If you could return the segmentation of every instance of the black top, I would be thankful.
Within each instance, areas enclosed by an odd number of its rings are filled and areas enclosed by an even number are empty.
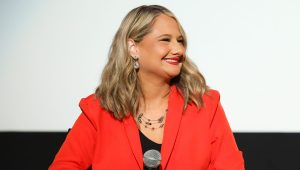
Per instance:
[[[147,151],[152,149],[156,150],[160,152],[161,148],[161,144],[156,143],[151,140],[144,135],[140,130],[139,132],[140,138],[142,149],[143,154]],[[144,169],[145,170],[145,166]]]
[[[151,140],[144,135],[140,130],[139,132],[140,138],[142,149],[143,154],[147,151],[152,149],[156,150],[160,152],[161,148],[161,144],[156,143]]]

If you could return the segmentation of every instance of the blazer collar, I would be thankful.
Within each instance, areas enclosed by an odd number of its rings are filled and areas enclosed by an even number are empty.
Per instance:
[[[180,126],[182,115],[183,110],[184,102],[183,98],[178,90],[174,84],[171,88],[171,91],[169,96],[168,107],[168,112],[166,118],[165,126],[164,129],[164,133],[161,151],[162,158],[161,163],[162,168],[160,169],[164,169],[167,164],[173,149],[177,136]]]
[[[161,166],[163,170],[167,164],[174,146],[180,125],[181,120],[182,116],[184,101],[180,93],[177,89],[175,85],[172,85],[170,93],[168,103],[168,112],[166,117],[166,121],[164,127],[164,133],[162,145],[161,150],[161,157],[162,155]],[[134,155],[136,160],[140,167],[140,169],[143,169],[143,157],[141,145],[140,141],[138,128],[134,119],[131,115],[123,119],[123,123],[130,145],[132,151]]]
[[[129,140],[129,143],[134,156],[141,170],[143,169],[143,156],[142,151],[139,134],[138,128],[136,123],[133,117],[133,116],[130,115],[123,119],[123,125],[124,125],[128,140]]]

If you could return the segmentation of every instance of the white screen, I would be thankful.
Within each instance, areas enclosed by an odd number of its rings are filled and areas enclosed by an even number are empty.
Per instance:
[[[197,65],[206,78],[209,86],[221,92],[221,100],[231,126],[234,131],[247,132],[291,131],[300,132],[300,109],[298,96],[300,96],[300,66],[300,1],[294,0],[279,1],[263,0],[241,1],[228,0],[204,1],[175,1],[165,2],[140,0],[130,1],[73,1],[69,0],[61,1],[15,1],[0,1],[0,94],[0,131],[65,131],[71,127],[80,113],[78,105],[79,100],[94,92],[99,80],[102,69],[106,62],[108,50],[113,37],[121,21],[128,11],[137,6],[144,4],[157,4],[164,5],[175,13],[187,33],[188,41],[188,55]]]

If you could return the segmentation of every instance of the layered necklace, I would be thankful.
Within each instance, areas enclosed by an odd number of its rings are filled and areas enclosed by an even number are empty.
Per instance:
[[[164,122],[167,113],[168,111],[168,109],[166,109],[163,115],[157,119],[150,119],[146,117],[145,117],[143,113],[139,113],[137,116],[137,120],[139,124],[139,125],[152,130],[153,131],[157,129],[162,128],[164,127],[165,121]]]

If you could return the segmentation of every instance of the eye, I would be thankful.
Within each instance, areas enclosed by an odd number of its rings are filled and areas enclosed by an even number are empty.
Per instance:
[[[161,39],[161,41],[163,41],[170,42],[170,38],[165,38]]]
[[[184,40],[183,39],[179,39],[176,41],[182,44],[184,44]]]

